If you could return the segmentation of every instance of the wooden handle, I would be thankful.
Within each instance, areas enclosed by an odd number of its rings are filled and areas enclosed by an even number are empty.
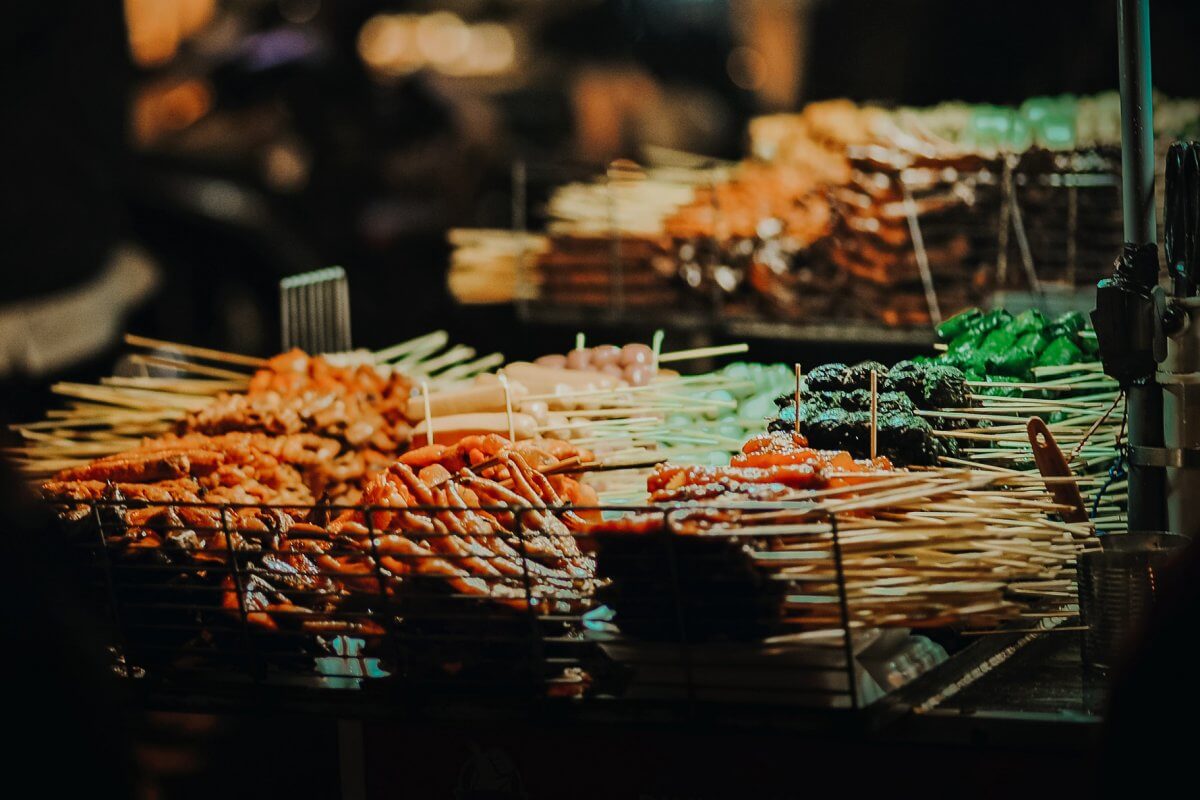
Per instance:
[[[1035,461],[1043,478],[1073,477],[1073,473],[1066,459],[1045,422],[1039,417],[1034,416],[1027,422],[1027,431]],[[1045,486],[1059,505],[1071,506],[1071,510],[1062,512],[1063,520],[1070,523],[1090,521],[1079,486],[1073,482],[1048,481]]]

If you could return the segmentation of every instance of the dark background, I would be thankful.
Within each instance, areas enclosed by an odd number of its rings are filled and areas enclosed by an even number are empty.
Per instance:
[[[511,226],[511,165],[518,158],[575,176],[665,137],[709,155],[739,157],[747,120],[776,102],[734,84],[726,64],[748,4],[721,0],[603,0],[599,2],[414,2],[267,0],[217,3],[213,21],[182,42],[171,59],[148,67],[130,64],[121,3],[111,0],[13,3],[0,30],[0,100],[9,111],[3,133],[8,169],[0,190],[7,219],[0,260],[14,276],[0,285],[0,303],[76,284],[95,272],[106,250],[122,239],[144,245],[159,262],[165,281],[157,297],[128,325],[149,335],[262,354],[277,348],[276,283],[281,275],[338,263],[351,273],[355,343],[376,348],[446,324],[471,345],[485,337],[518,358],[533,351],[505,311],[454,310],[444,283],[449,228]],[[919,105],[951,100],[1013,104],[1038,94],[1090,93],[1116,89],[1116,3],[1109,0],[1016,0],[1005,2],[827,0],[809,3],[794,104],[835,97]],[[423,13],[448,8],[470,21],[498,21],[518,32],[521,67],[507,78],[456,80],[421,71],[389,81],[372,80],[354,45],[364,22],[379,11]],[[580,130],[573,110],[583,75],[601,75],[600,92],[632,75],[660,94],[663,120],[698,116],[700,133],[669,121],[656,132],[628,131],[605,151]],[[1155,84],[1168,95],[1196,95],[1200,56],[1193,39],[1200,26],[1200,3],[1158,0],[1152,10]],[[194,82],[210,93],[204,112],[194,120],[152,115],[154,134],[145,134],[144,100],[182,82]],[[268,167],[280,153],[299,161],[299,179]],[[532,206],[554,180],[533,187]]]

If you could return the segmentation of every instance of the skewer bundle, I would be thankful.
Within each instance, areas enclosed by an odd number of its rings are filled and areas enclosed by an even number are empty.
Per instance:
[[[982,469],[1024,476],[1037,475],[1025,424],[1031,416],[1042,417],[1068,456],[1089,508],[1100,497],[1095,519],[1106,532],[1125,529],[1124,508],[1127,497],[1127,481],[1108,478],[1109,468],[1118,460],[1126,403],[1115,382],[1103,374],[1099,362],[1086,362],[1069,365],[1034,367],[1035,380],[1027,382],[974,384],[974,408],[946,409],[930,416],[936,429],[939,420],[969,420],[975,424],[957,430],[938,430],[935,435],[959,439],[963,459],[943,458],[943,463],[959,466],[970,464]],[[1011,390],[1010,397],[986,393],[986,389]]]
[[[222,414],[214,411],[222,399],[247,393],[254,372],[272,368],[272,362],[265,359],[130,335],[128,343],[151,353],[133,353],[130,360],[143,366],[147,375],[103,378],[99,385],[67,383],[55,385],[54,392],[71,400],[66,408],[49,411],[45,420],[13,426],[25,441],[11,451],[30,478],[42,477],[137,447],[143,439],[162,436],[178,429],[193,415],[218,417],[210,422],[223,430]],[[645,466],[675,454],[662,448],[664,433],[676,436],[675,449],[737,448],[739,441],[694,432],[691,424],[667,425],[667,418],[682,416],[689,421],[729,408],[734,402],[708,399],[702,395],[730,382],[719,375],[681,377],[665,374],[652,385],[556,393],[530,400],[548,400],[561,407],[559,415],[525,434],[572,440],[596,453],[608,471],[624,465]],[[476,385],[476,378],[505,364],[500,353],[479,355],[473,348],[452,344],[446,331],[437,331],[379,350],[328,354],[322,357],[336,368],[370,366],[383,374],[400,374],[431,392],[451,392]],[[634,499],[639,475],[607,471],[598,482],[605,489],[605,500]],[[743,345],[654,354],[666,364],[745,350]],[[513,400],[506,391],[508,430],[513,431]],[[428,439],[440,421],[424,427]]]
[[[1091,525],[1058,522],[1047,516],[1061,510],[1043,489],[1029,483],[1016,490],[1005,487],[1006,475],[963,469],[880,474],[863,483],[794,494],[765,503],[733,503],[697,508],[687,520],[666,526],[685,572],[690,550],[721,539],[737,544],[724,557],[743,560],[775,589],[764,590],[776,599],[766,619],[734,621],[733,630],[745,622],[745,630],[770,631],[840,627],[839,571],[845,584],[846,614],[853,627],[990,627],[1040,607],[1041,601],[1073,595],[1074,559],[1093,542]],[[635,520],[603,523],[596,528],[602,576],[606,565],[605,547],[615,539],[639,539],[629,534],[662,534],[664,529],[654,514]],[[636,619],[645,609],[625,609]],[[836,517],[836,539],[830,517]]]
[[[967,472],[945,473],[910,486],[868,492],[863,496],[829,503],[838,513],[838,536],[850,619],[863,625],[930,627],[955,624],[976,628],[990,627],[1019,614],[1027,601],[1044,596],[1037,588],[1073,582],[1075,556],[1085,548],[1092,532],[1087,524],[1066,525],[1045,516],[1059,509],[1043,491],[1015,494],[995,488],[999,476],[986,483]],[[769,550],[766,563],[777,570],[775,578],[794,582],[802,592],[789,595],[784,606],[786,622],[807,626],[838,623],[837,608],[813,596],[836,594],[837,572],[828,524],[792,536],[781,532],[782,541]],[[871,509],[873,519],[844,515]]]
[[[49,411],[45,420],[10,426],[25,440],[23,445],[10,450],[22,470],[32,478],[83,465],[96,458],[130,449],[144,438],[170,433],[188,414],[205,408],[220,395],[245,393],[254,371],[269,367],[267,359],[130,335],[125,338],[131,346],[150,351],[131,354],[128,361],[143,368],[144,376],[102,378],[100,384],[61,383],[53,385],[52,392],[69,400],[66,407]],[[503,362],[499,353],[478,357],[472,348],[449,346],[449,337],[443,330],[373,353],[361,351],[326,356],[330,362],[339,365],[370,364],[383,371],[399,370],[439,386],[463,380]]]

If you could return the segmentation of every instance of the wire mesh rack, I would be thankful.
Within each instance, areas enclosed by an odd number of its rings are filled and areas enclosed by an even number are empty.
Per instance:
[[[495,507],[476,510],[517,520],[521,534],[411,530],[417,516],[450,522],[461,507],[279,507],[109,499],[54,504],[70,541],[81,583],[106,614],[115,670],[145,691],[220,696],[280,690],[327,702],[365,702],[379,707],[438,698],[533,701],[613,708],[625,703],[665,703],[677,713],[693,714],[698,706],[715,703],[850,711],[868,705],[856,651],[862,644],[847,596],[836,517],[828,519],[832,580],[803,590],[828,605],[834,624],[797,626],[780,612],[794,587],[756,569],[750,554],[773,537],[742,530],[687,535],[681,509],[640,508],[640,531],[589,535],[538,523],[539,515],[555,509]],[[574,509],[575,513],[614,515],[616,509]],[[337,530],[331,519],[362,520]]]

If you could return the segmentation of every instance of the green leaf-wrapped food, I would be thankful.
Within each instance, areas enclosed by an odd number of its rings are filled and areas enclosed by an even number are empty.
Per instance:
[[[1058,366],[1078,363],[1085,360],[1083,352],[1075,343],[1069,335],[1064,334],[1057,337],[1049,344],[1039,357],[1037,361],[1037,366]]]
[[[963,334],[968,332],[972,324],[983,317],[983,311],[978,308],[970,308],[951,317],[940,324],[936,329],[937,335],[941,341],[952,341],[958,338]]]
[[[1016,378],[1022,378],[1028,375],[1038,356],[1037,351],[1028,347],[1022,347],[1016,344],[1012,347],[991,355],[987,358],[987,365],[989,374],[1009,376]]]
[[[1018,338],[1026,334],[1042,330],[1049,323],[1040,310],[1031,308],[1023,312],[1014,318],[1006,327],[1014,333]]]
[[[969,325],[969,329],[973,332],[985,334],[1002,327],[1008,324],[1013,318],[1011,314],[1003,309],[997,309],[984,314]]]
[[[992,331],[978,348],[978,352],[983,355],[985,359],[990,356],[1003,353],[1015,346],[1018,336],[1006,326]]]

